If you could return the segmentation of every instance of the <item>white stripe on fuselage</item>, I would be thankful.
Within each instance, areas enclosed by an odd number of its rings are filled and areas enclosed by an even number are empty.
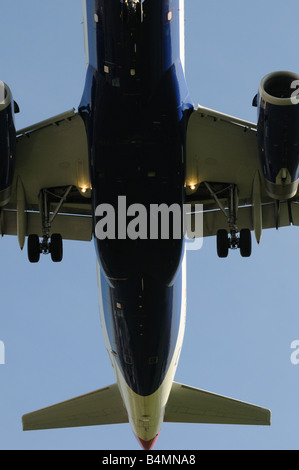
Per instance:
[[[179,7],[180,23],[179,28],[180,26],[180,58],[183,70],[185,73],[185,24],[184,5],[184,0],[179,0]]]
[[[89,53],[88,33],[87,11],[87,7],[86,0],[82,0],[83,10],[83,24],[84,44],[84,48],[85,56],[86,66],[87,68],[90,62]]]
[[[138,395],[128,386],[123,375],[116,362],[109,340],[106,326],[102,296],[101,283],[101,270],[97,261],[98,285],[101,323],[103,331],[106,346],[116,377],[120,392],[127,410],[129,420],[133,431],[136,436],[146,441],[153,439],[160,431],[164,415],[164,410],[168,400],[177,366],[182,346],[185,328],[186,310],[186,251],[182,263],[182,281],[181,312],[178,336],[173,356],[169,368],[161,385],[154,393],[146,397]]]

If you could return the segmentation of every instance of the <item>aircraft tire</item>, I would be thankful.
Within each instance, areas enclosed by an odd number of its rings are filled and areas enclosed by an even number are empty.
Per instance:
[[[28,237],[27,248],[28,258],[31,263],[36,263],[39,261],[40,257],[40,244],[38,235],[34,234],[30,234]]]
[[[219,229],[217,233],[217,253],[220,258],[224,258],[228,256],[229,245],[228,234],[226,230],[224,229]]]
[[[63,245],[62,238],[61,234],[52,234],[50,244],[50,248],[51,258],[53,262],[60,262],[62,261],[63,253]]]
[[[240,253],[242,257],[250,257],[252,249],[251,237],[251,233],[249,229],[241,229],[240,234],[240,239],[239,243]]]

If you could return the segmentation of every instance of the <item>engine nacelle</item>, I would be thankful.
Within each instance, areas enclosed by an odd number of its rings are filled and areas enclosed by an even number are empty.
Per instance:
[[[258,115],[258,145],[260,158],[264,176],[266,188],[269,196],[275,199],[284,200],[292,198],[297,192],[299,181],[299,106],[297,105],[299,101],[296,97],[299,84],[299,75],[289,72],[276,72],[268,75],[263,78],[260,84],[257,97]]]
[[[16,145],[16,133],[14,123],[14,112],[16,105],[13,100],[11,92],[9,88],[4,82],[0,81],[0,207],[5,205],[9,202],[14,172]]]
[[[297,192],[299,181],[299,110],[296,87],[299,88],[299,75],[291,72],[274,72],[264,77],[260,83],[258,95],[258,126],[257,130],[259,154],[264,175],[266,188],[269,196],[275,199],[289,199],[295,196]]]

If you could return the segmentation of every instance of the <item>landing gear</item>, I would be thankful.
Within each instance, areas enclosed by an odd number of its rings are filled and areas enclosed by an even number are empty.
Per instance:
[[[32,234],[28,236],[27,248],[28,252],[28,258],[31,263],[36,263],[39,261],[41,252],[40,249],[40,244],[38,235],[34,234]]]
[[[51,258],[53,262],[61,262],[63,257],[63,243],[61,234],[55,233],[50,236],[51,225],[62,205],[72,188],[72,186],[69,186],[64,193],[52,215],[50,216],[48,199],[49,193],[46,189],[42,190],[40,194],[40,211],[42,219],[42,237],[41,242],[38,234],[29,234],[27,246],[28,254],[28,258],[31,263],[37,263],[40,258],[40,254],[51,254]]]
[[[238,200],[238,193],[237,186],[233,184],[229,186],[228,208],[226,209],[218,198],[216,194],[208,183],[204,183],[219,207],[226,217],[229,225],[229,232],[225,229],[218,230],[216,238],[217,246],[217,253],[220,258],[224,258],[228,256],[229,249],[240,249],[240,253],[242,257],[250,257],[252,248],[251,239],[251,234],[250,229],[244,228],[238,231],[237,222]]]
[[[62,238],[61,234],[52,234],[50,244],[50,248],[51,258],[53,262],[60,262],[62,261],[63,253],[63,247]]]
[[[239,239],[239,243],[240,253],[242,257],[250,257],[252,248],[251,239],[251,233],[249,229],[241,229]]]
[[[238,237],[229,236],[228,232],[224,229],[218,230],[216,239],[217,241],[217,253],[220,258],[224,258],[228,256],[229,248],[234,249],[240,248],[240,253],[242,257],[250,257],[252,248],[251,243],[251,233],[249,229],[241,229],[240,233]]]
[[[37,263],[40,259],[40,255],[41,253],[45,254],[49,253],[51,254],[51,258],[53,262],[61,262],[63,257],[63,245],[62,238],[60,234],[52,234],[50,241],[46,245],[42,242],[40,242],[39,236],[35,234],[30,234],[28,237],[27,250],[28,248],[28,258],[31,263]]]
[[[217,253],[220,258],[224,258],[228,256],[229,246],[229,241],[228,234],[227,230],[223,229],[217,231]]]

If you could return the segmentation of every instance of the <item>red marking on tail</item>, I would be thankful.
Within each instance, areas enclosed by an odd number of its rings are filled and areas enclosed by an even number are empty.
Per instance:
[[[155,444],[157,439],[159,435],[158,433],[154,438],[148,441],[146,441],[142,439],[137,436],[136,437],[138,441],[144,450],[151,450]]]

